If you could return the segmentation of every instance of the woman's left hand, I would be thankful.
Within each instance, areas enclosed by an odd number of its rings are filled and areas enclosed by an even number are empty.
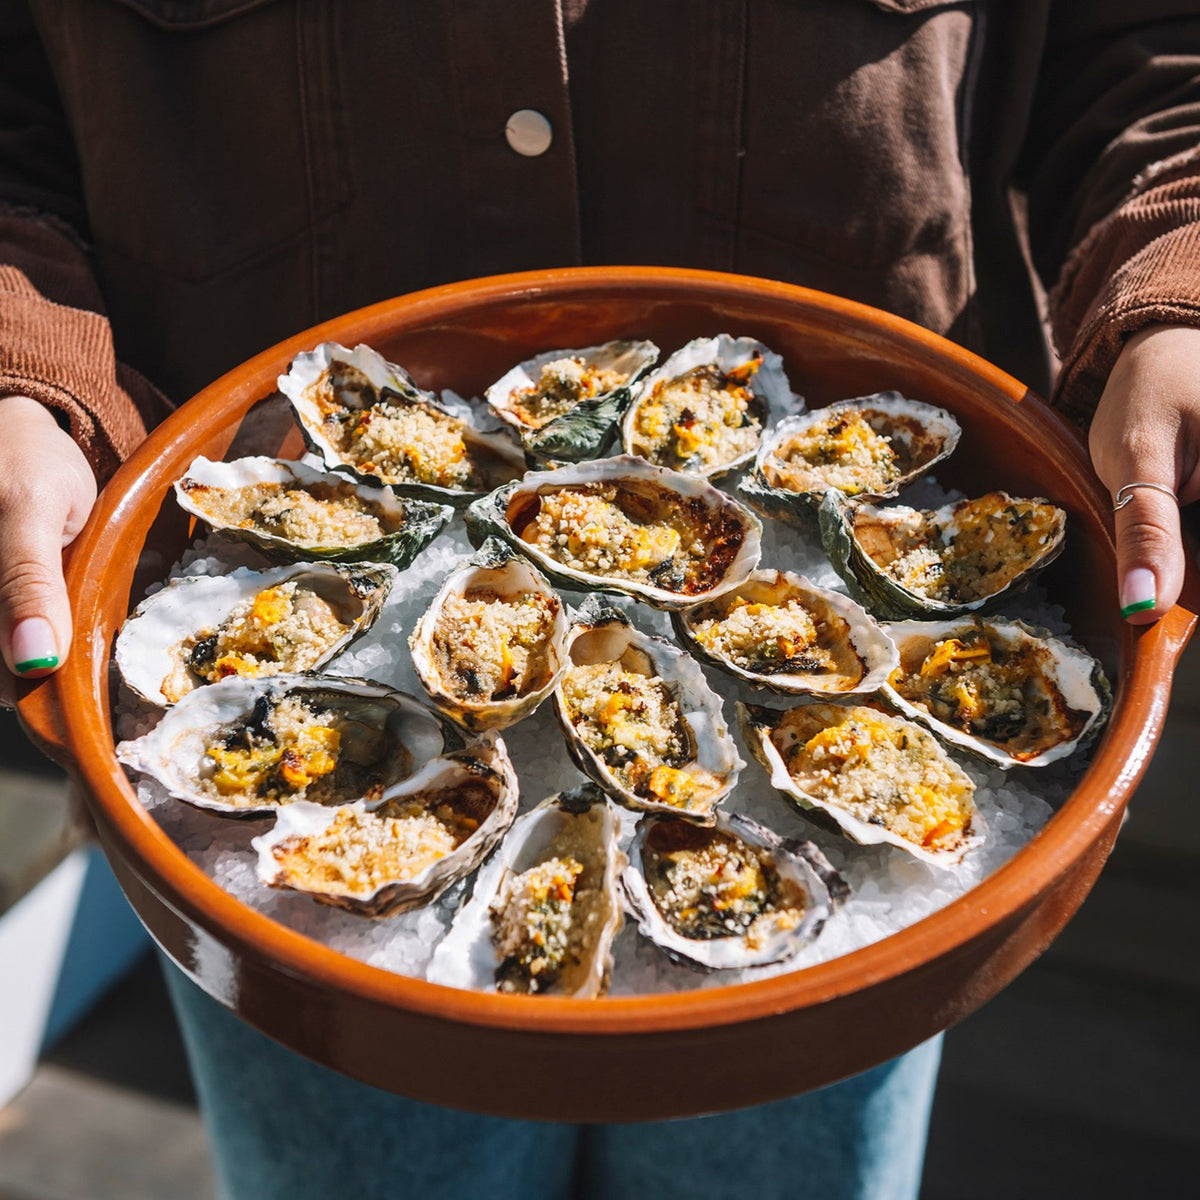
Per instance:
[[[1162,617],[1177,601],[1183,584],[1185,561],[1178,507],[1200,499],[1200,329],[1154,325],[1130,337],[1113,368],[1093,418],[1089,436],[1090,451],[1097,474],[1115,499],[1120,488],[1135,482],[1155,483],[1173,491],[1179,500],[1153,488],[1137,487],[1126,493],[1132,500],[1114,514],[1117,542],[1119,603],[1123,617],[1134,624],[1148,624]]]

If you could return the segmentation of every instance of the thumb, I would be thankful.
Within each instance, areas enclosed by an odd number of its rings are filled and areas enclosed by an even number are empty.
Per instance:
[[[72,623],[62,568],[62,550],[65,520],[52,503],[41,509],[32,498],[0,513],[0,652],[9,671],[22,678],[36,678],[55,670],[66,656],[72,636]]]
[[[1115,513],[1116,535],[1121,616],[1134,624],[1148,624],[1163,616],[1178,596],[1182,587],[1185,565],[1181,538],[1179,508],[1173,496],[1150,487],[1140,486],[1123,490],[1121,498],[1130,497]],[[1135,479],[1158,478],[1143,471],[1129,477]],[[1162,486],[1170,488],[1165,479]]]

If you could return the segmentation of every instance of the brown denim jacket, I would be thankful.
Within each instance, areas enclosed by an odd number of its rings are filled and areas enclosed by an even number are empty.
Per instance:
[[[178,401],[264,346],[328,316],[408,290],[490,272],[579,263],[682,264],[763,275],[840,293],[902,314],[982,352],[1041,390],[1050,385],[1035,278],[1047,289],[1061,371],[1057,398],[1076,415],[1089,411],[1126,334],[1156,319],[1200,325],[1200,5],[1168,0],[975,0],[426,0],[0,0],[0,394],[27,392],[65,413],[103,478],[158,414],[143,375]],[[514,152],[504,134],[509,115],[525,108],[544,114],[554,131],[548,150],[530,158]]]

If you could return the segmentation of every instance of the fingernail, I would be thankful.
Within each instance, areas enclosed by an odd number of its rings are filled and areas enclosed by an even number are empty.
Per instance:
[[[48,621],[40,617],[24,619],[14,627],[12,634],[12,656],[17,674],[27,674],[41,670],[52,670],[58,666],[59,658],[54,630]]]
[[[1156,604],[1156,582],[1153,572],[1144,568],[1137,568],[1128,572],[1124,578],[1121,591],[1121,616],[1126,619],[1131,615],[1153,609]]]

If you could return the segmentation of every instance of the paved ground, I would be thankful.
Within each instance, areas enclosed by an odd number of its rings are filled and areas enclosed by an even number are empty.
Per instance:
[[[1154,1200],[1197,1195],[1196,1164],[1200,1159],[1200,1106],[1195,1082],[1200,1066],[1200,813],[1195,780],[1200,760],[1200,649],[1194,649],[1177,692],[1166,738],[1108,868],[1080,913],[1047,954],[994,1001],[949,1034],[932,1127],[922,1200]],[[84,1022],[45,1058],[31,1086],[0,1114],[0,1200],[213,1200],[213,1184],[182,1053],[153,959],[146,959]]]

